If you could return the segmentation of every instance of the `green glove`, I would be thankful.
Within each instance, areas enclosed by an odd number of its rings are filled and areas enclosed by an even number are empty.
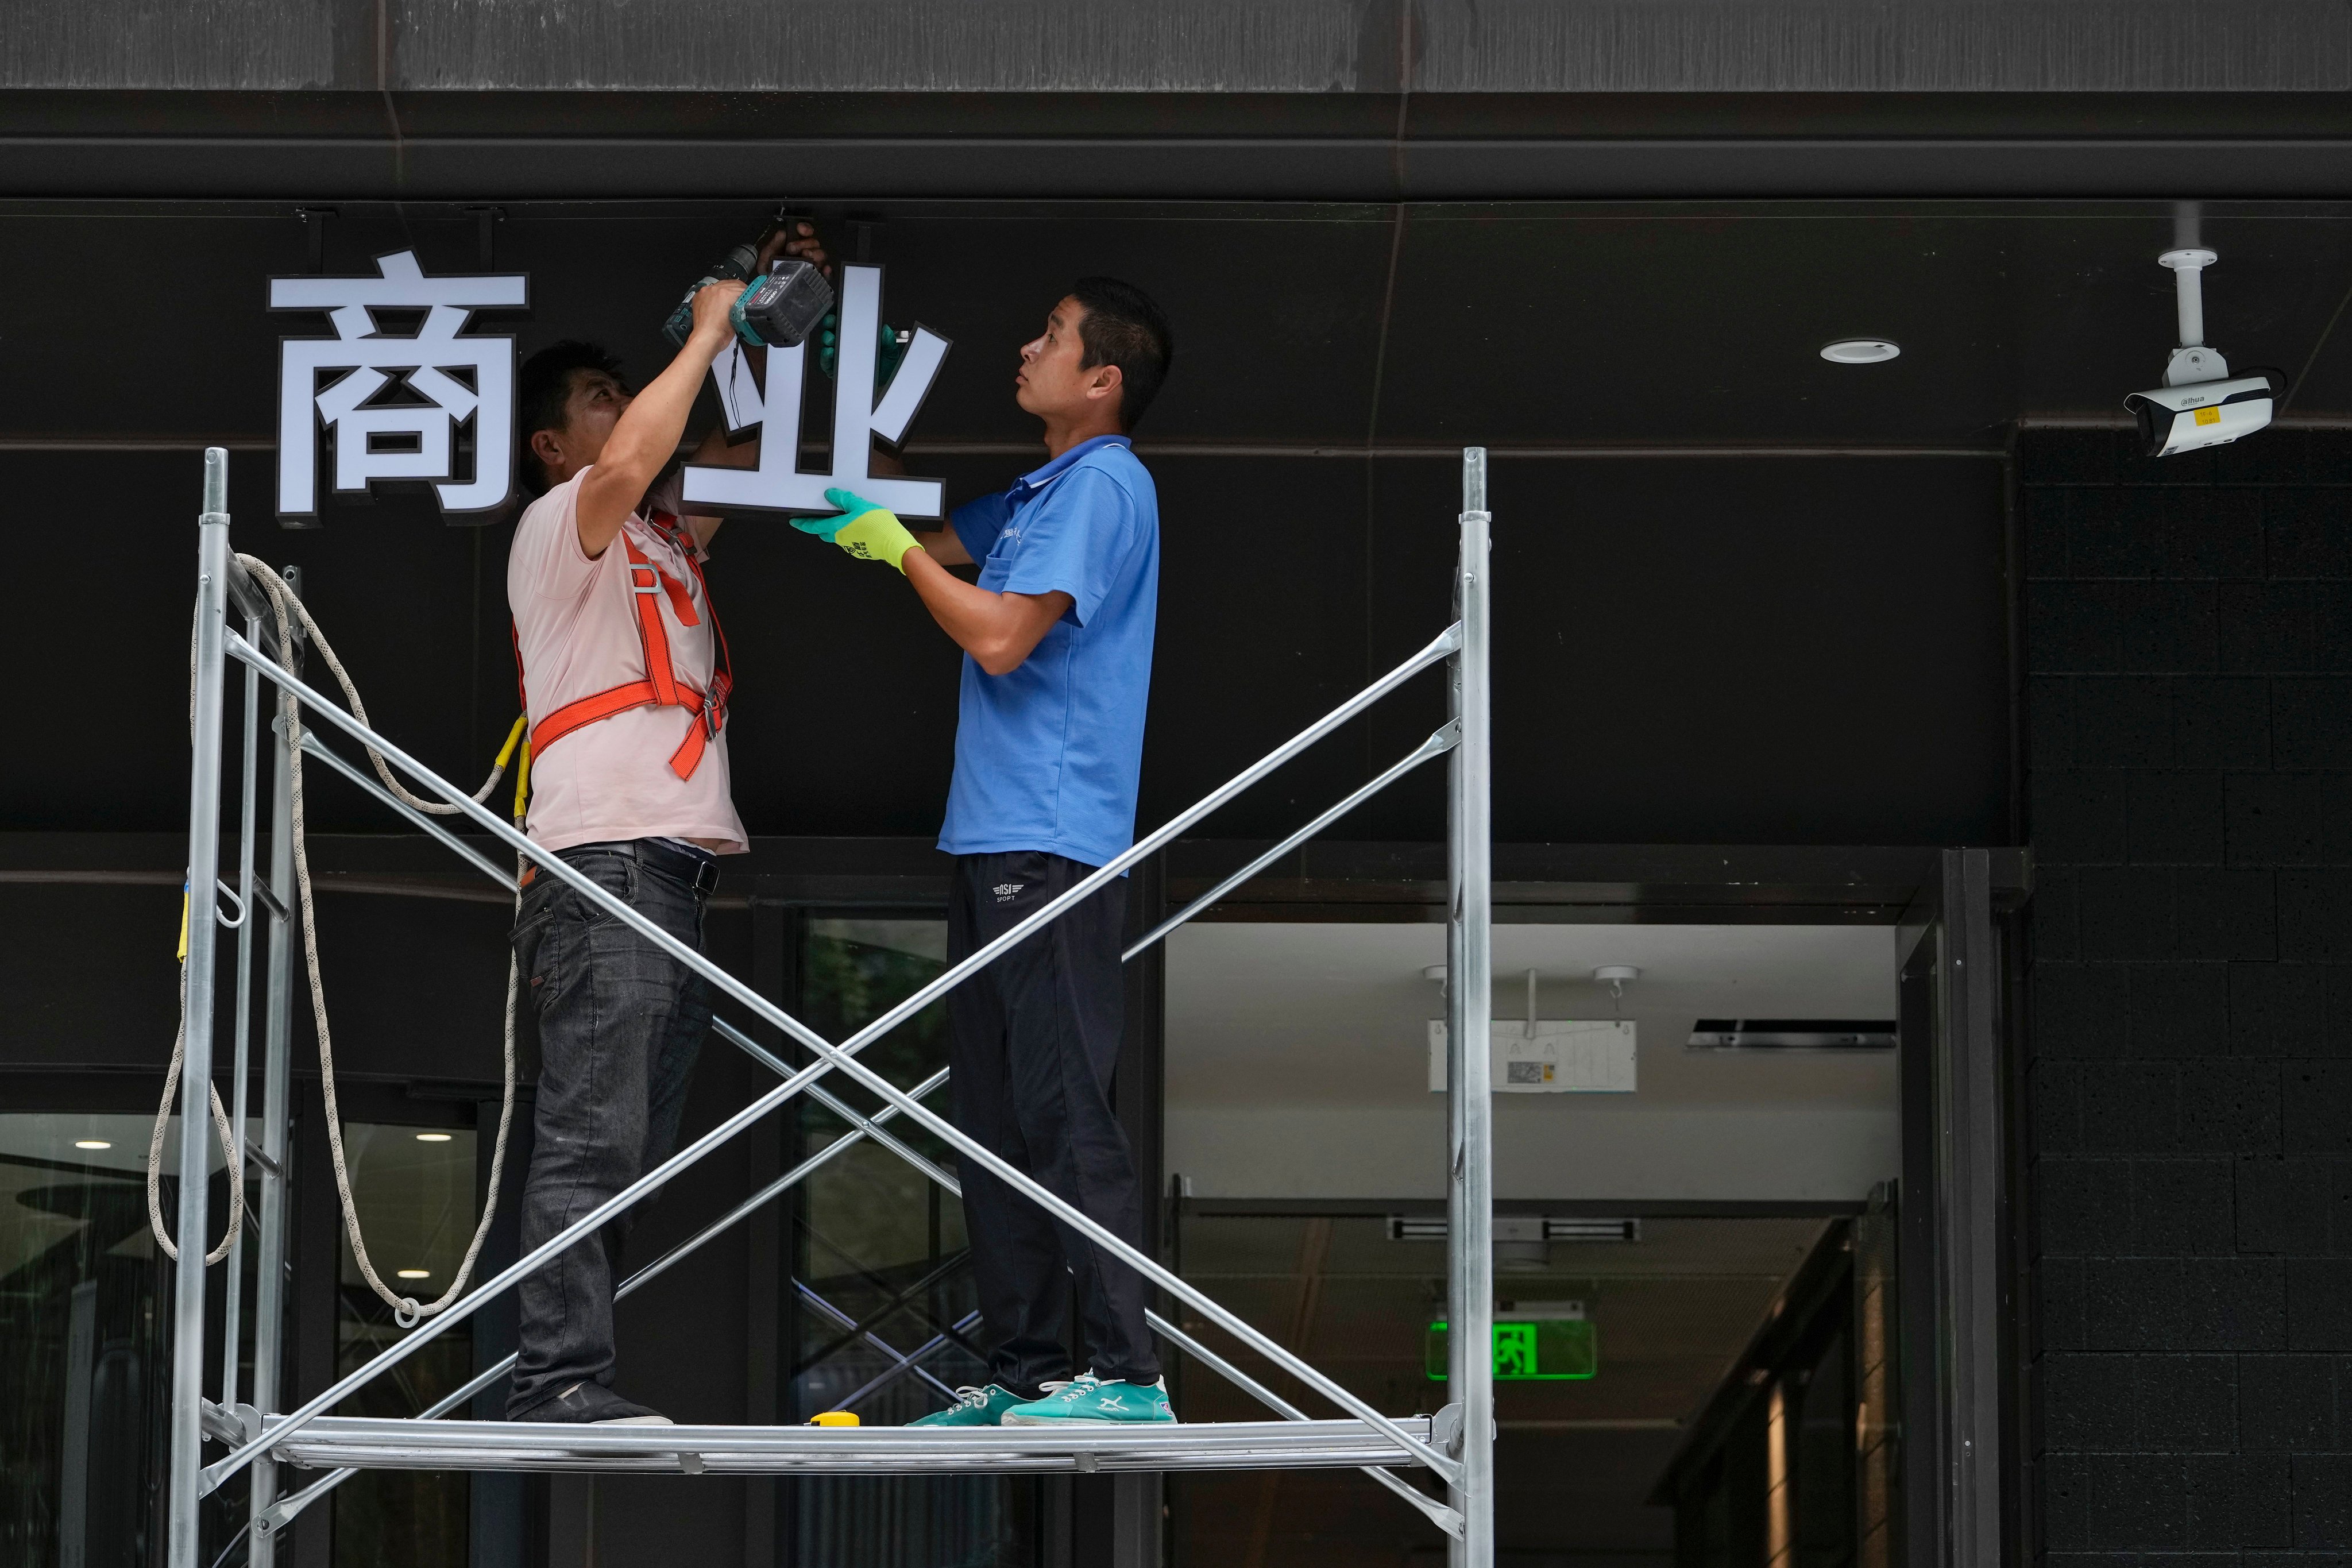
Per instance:
[[[894,512],[844,489],[834,488],[824,492],[828,501],[843,510],[836,517],[793,519],[793,527],[836,544],[858,559],[884,561],[904,573],[902,557],[919,543]]]

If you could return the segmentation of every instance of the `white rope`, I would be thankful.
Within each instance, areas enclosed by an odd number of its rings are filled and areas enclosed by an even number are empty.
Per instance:
[[[163,1220],[160,1194],[160,1174],[162,1148],[184,1064],[187,1005],[187,969],[184,951],[180,961],[179,1016],[160,1108],[151,1135],[146,1174],[146,1195],[152,1233],[165,1255],[176,1261],[179,1252]],[[235,1173],[237,1163],[236,1144],[216,1086],[206,1084],[215,1128],[227,1164],[232,1171],[230,1211],[226,1231],[219,1247],[205,1256],[205,1267],[215,1265],[226,1258],[240,1236],[244,1207],[241,1173]],[[192,742],[194,731],[196,638],[199,623],[192,620],[190,648],[190,689],[189,719]],[[184,889],[184,948],[190,908]]]
[[[176,1260],[178,1248],[166,1230],[161,1210],[160,1176],[162,1147],[183,1069],[185,1044],[186,971],[184,960],[181,971],[181,1025],[175,1035],[161,1106],[152,1132],[147,1168],[146,1193],[152,1231],[165,1255]],[[244,1205],[241,1181],[232,1180],[229,1218],[226,1234],[220,1245],[205,1258],[206,1267],[220,1263],[235,1247],[240,1234]],[[207,1084],[215,1124],[228,1165],[234,1169],[237,1158],[229,1121],[216,1087]]]
[[[320,1056],[326,1129],[341,1212],[354,1256],[363,1278],[404,1329],[449,1307],[467,1285],[496,1214],[516,1092],[515,1023],[519,991],[519,967],[510,951],[504,1019],[502,1104],[484,1212],[459,1268],[446,1291],[428,1304],[393,1291],[377,1274],[363,1240],[348,1173],[315,921],[313,889],[307,855],[302,731],[299,700],[280,691],[280,708],[289,757],[289,834],[301,918],[305,959]],[[273,607],[280,649],[292,647],[289,612],[302,626],[341,686],[354,716],[366,724],[366,711],[356,688],[308,610],[278,574],[256,557],[240,553],[236,559],[262,586]],[[455,814],[458,806],[420,799],[402,785],[373,746],[366,753],[385,787],[414,808],[440,815]],[[155,1193],[163,1124],[160,1115],[149,1154],[150,1219],[159,1242],[170,1252]],[[507,770],[502,759],[472,799],[486,801]],[[242,1197],[232,1211],[230,1238],[206,1262],[219,1262],[234,1241]],[[171,1069],[176,1081],[184,1041],[184,976],[182,1036],[175,1042]],[[226,1147],[228,1128],[215,1089],[212,1097]]]

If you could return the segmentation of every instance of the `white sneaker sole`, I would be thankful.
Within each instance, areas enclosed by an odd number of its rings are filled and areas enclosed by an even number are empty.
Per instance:
[[[1027,1417],[1015,1415],[1007,1415],[1001,1425],[1042,1427],[1085,1426],[1106,1427],[1147,1427],[1168,1426],[1178,1424],[1172,1419],[1131,1420],[1112,1418],[1062,1417]]]
[[[663,1415],[653,1415],[641,1416],[610,1418],[587,1424],[598,1426],[638,1426],[642,1427],[668,1426],[674,1425],[672,1419]]]

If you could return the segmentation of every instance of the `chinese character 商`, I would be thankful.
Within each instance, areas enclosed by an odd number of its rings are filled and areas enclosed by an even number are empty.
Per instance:
[[[525,306],[529,281],[524,274],[425,278],[413,251],[377,258],[378,277],[294,277],[271,279],[271,309],[327,310],[336,331],[333,338],[288,338],[281,341],[278,511],[288,521],[316,517],[319,432],[333,434],[335,491],[361,492],[377,479],[431,480],[445,513],[483,512],[504,506],[511,486],[514,435],[514,342],[510,335],[460,335],[475,310]],[[413,336],[384,335],[374,310],[424,310],[424,319]],[[459,478],[457,426],[471,421],[471,477]],[[407,396],[400,402],[375,401],[396,384]],[[321,389],[320,374],[345,372]]]

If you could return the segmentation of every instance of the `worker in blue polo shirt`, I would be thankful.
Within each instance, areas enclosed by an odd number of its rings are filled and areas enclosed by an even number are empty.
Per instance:
[[[1114,279],[1081,279],[1021,353],[1015,401],[1042,422],[1049,461],[1005,490],[960,507],[942,531],[911,534],[893,513],[843,489],[826,492],[842,513],[793,525],[902,571],[940,626],[964,651],[954,773],[940,847],[955,858],[948,959],[968,956],[1131,845],[1156,616],[1159,540],[1155,488],[1127,437],[1160,386],[1173,354],[1167,318],[1146,294]],[[1141,1240],[1141,1183],[1108,1093],[1123,1026],[1124,889],[1108,885],[950,994],[951,1089],[961,1129],[1130,1244]],[[965,1216],[990,1352],[990,1381],[916,1426],[1121,1425],[1173,1421],[1150,1331],[1141,1279],[978,1169],[962,1170]],[[1076,1280],[1088,1366],[1074,1370],[1064,1338],[1070,1279]],[[948,569],[979,563],[976,584]]]

